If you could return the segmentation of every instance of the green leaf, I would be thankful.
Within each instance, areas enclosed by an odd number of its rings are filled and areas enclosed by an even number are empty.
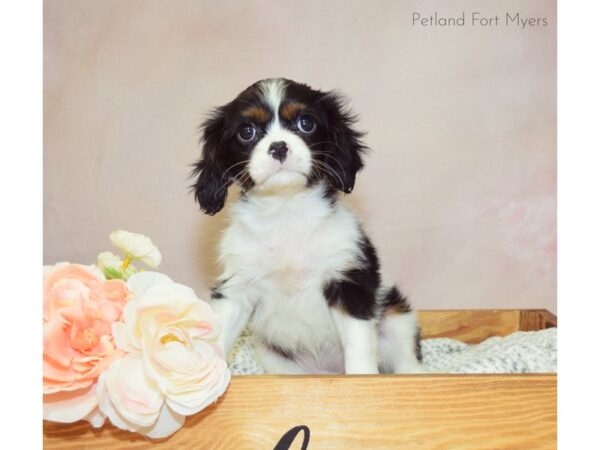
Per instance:
[[[113,268],[108,267],[104,268],[104,273],[107,279],[123,279],[123,273],[118,270],[114,268]]]

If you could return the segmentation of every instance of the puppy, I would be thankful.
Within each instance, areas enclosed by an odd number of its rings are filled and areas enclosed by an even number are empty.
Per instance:
[[[287,79],[266,79],[251,85],[229,103],[216,109],[201,127],[203,134],[202,158],[195,164],[195,198],[204,212],[213,216],[223,208],[229,186],[235,183],[241,187],[241,196],[231,208],[230,222],[220,242],[219,258],[224,270],[212,292],[212,304],[222,326],[221,343],[227,353],[248,322],[258,341],[257,356],[267,372],[278,374],[335,373],[360,374],[421,372],[420,336],[416,316],[396,286],[382,282],[376,251],[355,217],[340,199],[340,193],[352,193],[357,172],[363,167],[363,156],[367,148],[360,138],[364,135],[353,128],[356,119],[345,109],[339,96],[333,92],[323,92]]]

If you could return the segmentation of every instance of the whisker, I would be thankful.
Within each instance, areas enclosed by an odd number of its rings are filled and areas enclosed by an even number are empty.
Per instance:
[[[333,156],[328,153],[324,152],[313,151],[312,150],[313,154],[319,155],[326,156],[336,162],[337,166],[338,165],[342,172],[345,177],[346,175],[344,168],[340,162]]]
[[[243,188],[244,187],[243,184],[251,180],[251,176],[249,172],[249,169],[246,169],[240,173],[241,179],[239,180],[235,179],[237,180],[239,185]]]
[[[318,168],[322,170],[326,173],[338,179],[343,190],[345,191],[345,186],[340,176],[335,172],[331,166],[326,163],[325,162],[313,159],[312,161],[316,166]]]
[[[311,148],[314,146],[326,143],[334,144],[333,145],[339,148],[338,144],[336,142],[332,141],[324,140],[326,141],[323,141],[312,143],[307,147]]]
[[[249,162],[251,160],[246,160],[239,162],[235,164],[230,167],[223,173],[221,177],[224,178],[225,178],[225,175],[235,167],[241,164],[244,164]]]
[[[248,169],[244,169],[240,174],[230,177],[230,179],[241,187],[243,188],[243,183],[247,180],[245,179],[241,179],[243,180],[238,179],[238,176],[242,176],[242,177],[246,176],[250,177]],[[216,196],[221,193],[221,191],[228,189],[230,183],[223,183],[223,185],[219,188],[215,194],[215,196]]]

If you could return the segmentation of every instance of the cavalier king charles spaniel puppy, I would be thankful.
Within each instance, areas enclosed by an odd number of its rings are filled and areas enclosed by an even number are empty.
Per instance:
[[[202,156],[195,166],[193,192],[203,212],[213,215],[223,208],[230,185],[238,184],[242,194],[231,207],[229,223],[220,241],[219,258],[223,271],[212,291],[211,302],[221,325],[221,344],[226,354],[248,322],[257,342],[256,354],[267,373],[281,374],[330,373],[362,374],[422,372],[419,328],[414,311],[396,286],[383,281],[376,251],[357,219],[340,198],[340,193],[352,193],[357,172],[363,167],[363,156],[367,149],[361,138],[364,134],[353,128],[356,118],[345,108],[339,95],[334,92],[323,92],[287,79],[266,79],[251,85],[230,102],[216,109],[202,125]]]

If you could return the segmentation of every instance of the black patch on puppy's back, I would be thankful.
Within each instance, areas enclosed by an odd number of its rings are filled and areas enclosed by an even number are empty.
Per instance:
[[[380,283],[379,262],[375,249],[364,233],[359,244],[361,254],[359,266],[344,272],[342,278],[328,281],[324,286],[323,293],[329,306],[340,308],[352,317],[365,320],[375,318],[377,304],[376,293]]]

